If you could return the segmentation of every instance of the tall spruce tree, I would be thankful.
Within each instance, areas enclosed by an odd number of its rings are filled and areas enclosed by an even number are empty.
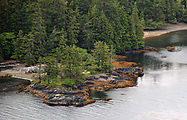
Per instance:
[[[68,45],[72,45],[77,43],[77,39],[79,32],[80,23],[79,22],[79,12],[77,8],[74,10],[70,8],[71,9],[68,9],[67,21],[66,25],[67,37],[68,41],[67,42]]]
[[[141,21],[140,21],[138,13],[139,13],[136,5],[136,1],[132,10],[131,19],[130,17],[131,31],[131,35],[132,49],[138,49],[142,47],[143,47],[144,42],[143,41],[143,26],[141,25]]]
[[[24,48],[26,41],[26,37],[24,35],[22,30],[20,30],[15,41],[13,42],[14,48],[14,52],[12,56],[10,57],[17,60],[24,60],[25,48]]]
[[[48,56],[44,58],[45,63],[44,61],[45,65],[46,64],[45,72],[48,74],[44,76],[44,79],[47,83],[48,84],[52,83],[53,84],[56,82],[58,74],[59,74],[59,70],[56,58],[52,56]]]
[[[36,56],[37,58],[35,51],[34,36],[32,33],[29,33],[25,35],[23,39],[25,39],[23,46],[22,45],[23,49],[25,64],[28,66],[33,65],[37,63],[37,61]]]
[[[102,41],[97,41],[99,42],[95,42],[94,47],[93,51],[92,49],[92,54],[94,58],[95,61],[94,61],[97,66],[96,70],[98,71],[107,72],[111,71],[112,67],[112,65],[110,59],[110,58],[112,55],[111,51],[109,47],[106,43]]]
[[[94,6],[91,10],[89,14],[91,31],[88,37],[89,40],[87,41],[90,41],[90,49],[96,41],[101,41],[105,42],[109,44],[113,44],[114,33],[113,32],[114,30],[108,19],[105,15],[103,11],[99,12],[96,6]]]
[[[117,13],[116,13],[117,15],[117,19],[118,17],[119,21],[118,23],[114,22],[115,23],[114,25],[116,32],[114,33],[118,34],[115,36],[118,36],[117,40],[116,38],[114,42],[116,45],[116,51],[117,53],[121,53],[125,51],[125,50],[129,50],[131,48],[130,43],[130,41],[129,36],[130,38],[129,25],[127,17],[128,17],[128,16],[125,11],[123,6],[121,7],[118,5],[116,5]]]
[[[36,59],[33,61],[38,61],[39,57],[41,57],[45,56],[46,47],[47,42],[46,39],[47,41],[46,25],[44,20],[43,17],[41,5],[42,5],[42,0],[38,0],[38,2],[37,3],[33,3],[34,6],[34,8],[32,8],[33,6],[31,6],[32,10],[33,10],[33,15],[32,13],[30,17],[32,25],[31,30],[29,33],[31,36],[32,34],[32,39],[33,45],[32,49],[33,53],[33,58],[31,59]]]
[[[0,33],[5,32],[10,32],[8,28],[10,27],[8,26],[9,24],[10,11],[8,10],[10,9],[9,5],[8,0],[1,0],[0,3]]]
[[[10,59],[11,54],[12,56],[13,48],[13,44],[15,36],[14,33],[6,32],[2,33],[0,35],[0,61],[2,61],[4,59]]]
[[[68,79],[76,80],[76,82],[80,82],[78,81],[81,80],[83,76],[83,73],[82,72],[84,71],[83,66],[83,57],[78,48],[74,45],[70,46],[66,46],[65,50],[64,51],[64,55],[62,61],[61,59],[61,64],[63,64],[63,68],[64,76],[67,80]]]
[[[166,21],[168,21],[170,23],[177,23],[176,15],[176,11],[175,7],[176,9],[176,4],[174,0],[166,0],[166,14],[165,12],[166,16]]]

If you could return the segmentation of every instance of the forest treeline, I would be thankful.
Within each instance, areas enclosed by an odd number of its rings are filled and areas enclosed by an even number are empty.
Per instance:
[[[168,23],[187,22],[186,0],[1,0],[0,3],[0,53],[0,60],[13,58],[26,60],[27,53],[34,61],[38,61],[39,56],[47,56],[53,52],[60,44],[62,36],[64,37],[64,42],[68,45],[75,45],[84,49],[87,49],[89,53],[93,48],[95,41],[102,41],[110,45],[112,45],[116,53],[122,53],[126,50],[137,49],[142,48],[144,44],[143,38],[143,30],[146,29],[150,30],[159,29],[166,25]]]
[[[38,79],[45,84],[65,85],[72,86],[82,81],[88,73],[94,74],[100,72],[109,72],[112,68],[112,55],[115,53],[119,54],[129,50],[135,50],[144,47],[143,32],[144,29],[151,30],[160,29],[168,23],[187,22],[187,4],[186,0],[0,0],[0,61],[10,59],[23,60],[27,66],[45,64],[46,66],[44,71],[39,71]]]

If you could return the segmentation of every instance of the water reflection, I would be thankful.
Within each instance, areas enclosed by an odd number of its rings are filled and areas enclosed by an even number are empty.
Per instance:
[[[158,48],[163,48],[167,46],[187,46],[187,39],[186,41],[187,35],[186,33],[187,31],[176,31],[178,32],[174,32],[164,35],[162,35],[158,37],[152,38],[147,38],[145,41],[146,45],[148,46],[152,46]]]
[[[162,53],[158,52],[149,52],[151,53],[139,54],[131,54],[131,56],[130,56],[125,60],[128,61],[133,61],[137,63],[139,64],[137,65],[143,66],[145,71],[155,70],[166,69],[170,69],[172,67],[172,63],[167,62],[159,60],[161,59],[165,59],[163,58],[162,57]]]
[[[90,93],[90,97],[96,99],[100,99],[107,98],[107,94],[105,92],[99,91],[93,91],[91,92]]]
[[[30,82],[30,81],[14,78],[0,78],[0,92],[4,92],[17,90],[14,86],[21,84],[29,84]]]

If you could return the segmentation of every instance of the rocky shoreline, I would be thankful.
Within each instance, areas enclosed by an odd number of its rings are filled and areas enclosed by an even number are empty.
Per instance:
[[[108,73],[103,73],[91,76],[90,77],[86,79],[85,83],[79,86],[75,87],[70,90],[66,88],[43,86],[36,83],[29,86],[23,91],[25,91],[40,97],[45,100],[42,102],[50,105],[75,106],[84,106],[91,103],[94,103],[96,100],[91,97],[90,96],[90,92],[97,91],[106,91],[112,89],[128,87],[136,86],[137,77],[139,77],[143,76],[143,68],[135,67],[131,67],[133,68],[120,68],[116,69],[112,72]],[[111,100],[111,98],[104,98],[103,100],[107,101]]]
[[[38,83],[33,83],[30,85],[19,90],[24,90],[24,92],[27,92],[36,96],[38,96],[43,99],[43,103],[50,105],[74,106],[83,106],[96,102],[95,98],[91,97],[90,93],[92,92],[103,91],[107,91],[113,89],[129,87],[132,87],[137,85],[137,79],[138,77],[142,77],[144,75],[143,71],[143,67],[138,67],[136,63],[134,62],[127,62],[123,60],[121,62],[120,59],[124,59],[128,57],[125,56],[116,56],[119,61],[115,61],[113,62],[114,68],[113,72],[106,73],[102,73],[90,76],[91,77],[86,78],[86,81],[82,84],[71,89],[62,87],[52,86],[45,86]],[[155,51],[156,49],[152,47],[144,47],[143,49],[137,50],[128,51],[124,54],[139,53],[146,52]],[[101,100],[108,101],[112,99],[113,98],[104,98]],[[32,75],[32,73],[23,73],[26,75]],[[19,85],[21,86],[17,86],[17,87],[21,87],[24,85]],[[13,68],[16,69],[18,68]]]
[[[0,78],[10,78],[10,77],[14,78],[23,79],[31,81],[35,80],[34,79],[33,77],[36,73],[37,72],[33,73],[35,72],[31,73],[30,71],[30,74],[28,70],[32,70],[32,67],[26,67],[23,63],[23,61],[10,60],[6,60],[8,61],[5,61],[1,63],[0,64]]]

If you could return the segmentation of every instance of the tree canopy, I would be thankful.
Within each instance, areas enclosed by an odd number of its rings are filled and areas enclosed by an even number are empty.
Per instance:
[[[94,67],[102,71],[107,71],[112,67],[108,63],[110,54],[110,46],[112,46],[114,51],[118,54],[120,54],[128,50],[140,49],[144,46],[143,33],[143,29],[151,30],[160,29],[168,23],[187,22],[187,4],[186,0],[0,0],[0,61],[11,58],[25,61],[26,65],[36,65],[41,58],[46,58],[46,64],[48,64],[48,68],[51,69],[59,66],[53,62],[59,63],[64,59],[63,63],[65,76],[72,79],[81,74],[83,68],[78,68],[83,65],[79,62],[85,62],[85,55],[90,54],[87,57],[88,61],[92,63],[95,62],[97,66]],[[55,68],[54,73],[56,78],[58,71],[62,71]],[[55,77],[50,75],[50,70],[47,70],[49,77]],[[82,54],[81,51],[87,54]],[[89,52],[84,52],[85,50]]]

